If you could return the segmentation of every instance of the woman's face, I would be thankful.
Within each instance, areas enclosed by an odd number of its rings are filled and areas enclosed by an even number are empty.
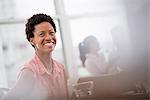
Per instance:
[[[94,36],[91,36],[87,37],[84,41],[84,42],[86,46],[86,48],[87,48],[89,53],[96,53],[100,50],[100,46],[98,41],[97,38],[93,37]]]
[[[97,53],[100,49],[100,47],[98,42],[95,38],[95,40],[91,41],[90,45],[89,43],[90,47],[90,52]]]
[[[42,23],[35,25],[34,29],[35,27],[34,33],[33,31],[34,37],[32,38],[30,38],[30,43],[35,46],[35,50],[42,53],[48,53],[52,52],[55,47],[56,43],[56,38],[54,29],[50,23],[48,22],[42,22]]]

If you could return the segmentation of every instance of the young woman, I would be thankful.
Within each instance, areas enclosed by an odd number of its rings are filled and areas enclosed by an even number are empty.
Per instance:
[[[2,100],[66,100],[68,99],[67,86],[67,81],[63,65],[58,62],[52,58],[52,53],[54,49],[57,42],[56,36],[55,35],[56,31],[56,27],[54,22],[52,18],[48,15],[44,14],[36,14],[29,18],[27,23],[26,24],[26,35],[27,39],[33,47],[35,51],[33,58],[24,64],[24,65],[20,73],[19,78],[15,85]]]

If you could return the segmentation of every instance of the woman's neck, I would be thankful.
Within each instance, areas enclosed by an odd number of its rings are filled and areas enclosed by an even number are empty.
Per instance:
[[[44,53],[42,53],[36,52],[36,54],[39,58],[43,64],[45,68],[46,68],[49,73],[52,73],[53,68],[52,64],[52,60],[51,53],[50,54]]]

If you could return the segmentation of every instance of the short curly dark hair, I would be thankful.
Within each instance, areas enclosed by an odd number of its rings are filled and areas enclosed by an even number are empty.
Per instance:
[[[41,13],[37,14],[35,14],[27,20],[25,31],[27,40],[30,41],[30,38],[34,37],[33,30],[34,32],[35,28],[34,26],[43,22],[49,22],[52,26],[53,27],[55,32],[56,32],[56,27],[54,22],[52,18],[51,17],[51,16]]]

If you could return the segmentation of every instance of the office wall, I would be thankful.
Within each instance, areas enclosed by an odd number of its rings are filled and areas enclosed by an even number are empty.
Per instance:
[[[132,56],[133,54],[133,56],[132,60],[135,72],[136,75],[137,73],[137,77],[141,78],[143,80],[148,82],[148,70],[149,66],[148,59],[148,45],[149,29],[148,23],[149,19],[148,16],[149,11],[148,6],[149,8],[149,0],[124,0],[125,7],[127,16],[127,21],[129,28],[132,43],[131,43],[133,51]]]

